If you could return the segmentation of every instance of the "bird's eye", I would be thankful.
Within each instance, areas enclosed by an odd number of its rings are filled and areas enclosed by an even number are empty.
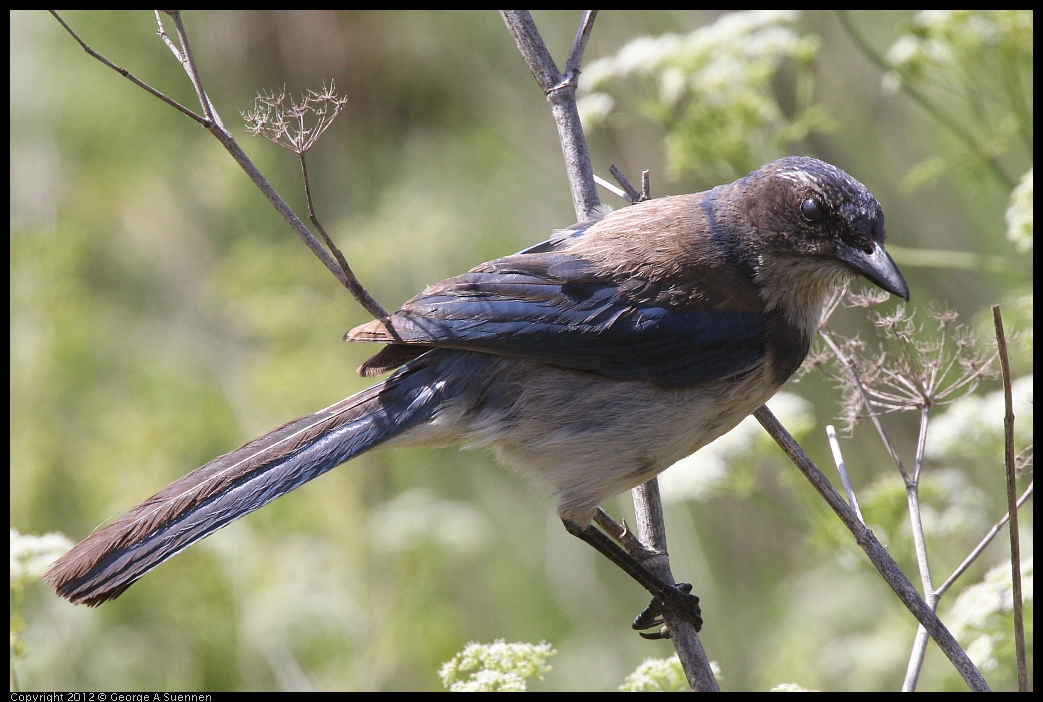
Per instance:
[[[823,211],[818,202],[812,198],[805,198],[800,205],[800,212],[807,222],[814,223],[820,221],[823,217]]]

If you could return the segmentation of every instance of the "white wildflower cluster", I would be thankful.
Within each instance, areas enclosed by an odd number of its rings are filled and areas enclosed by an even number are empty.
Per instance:
[[[902,36],[888,51],[887,59],[893,70],[884,79],[885,88],[894,89],[904,80],[919,76],[929,68],[962,69],[961,65],[991,47],[1019,53],[1027,51],[1031,56],[1033,31],[1032,10],[926,10],[917,14],[908,33]]]
[[[795,683],[782,683],[777,685],[770,690],[772,692],[818,692],[821,690],[806,688]]]
[[[533,677],[540,680],[552,669],[546,660],[558,652],[545,641],[538,644],[520,643],[507,644],[503,639],[489,644],[468,643],[463,651],[444,664],[439,673],[443,685],[452,692],[491,692],[526,691],[526,678]]]
[[[662,659],[647,659],[632,673],[627,676],[623,684],[618,689],[622,692],[686,692],[690,690],[684,671],[676,654],[668,658]],[[719,675],[719,666],[713,661],[710,666],[715,675]]]
[[[1013,637],[1010,619],[1013,603],[1011,568],[1010,563],[1003,563],[990,570],[981,582],[965,589],[954,602],[951,612],[945,619],[955,637],[963,644],[974,663],[985,673],[999,666],[997,658],[1001,649],[1009,648]],[[1021,563],[1023,601],[1026,605],[1026,622],[1032,622],[1033,580],[1033,560],[1031,556]]]
[[[1003,418],[1005,411],[1004,391],[998,390],[983,397],[969,396],[954,404],[942,415],[932,420],[926,446],[926,454],[930,459],[953,461],[967,456],[974,451],[983,449],[986,454],[1002,456],[1003,432]],[[1013,380],[1011,388],[1016,419],[1015,428],[1016,447],[1027,445],[1032,439],[1033,409],[1033,376]]]
[[[726,14],[715,23],[683,36],[675,34],[635,39],[613,56],[598,60],[586,67],[581,75],[579,109],[584,122],[591,127],[604,120],[616,109],[618,99],[627,99],[633,112],[663,123],[671,133],[666,139],[670,167],[674,173],[694,170],[708,163],[718,166],[726,162],[735,170],[747,169],[756,144],[768,132],[785,139],[793,137],[793,128],[806,132],[810,124],[787,124],[771,90],[772,77],[781,62],[789,57],[805,68],[817,53],[818,41],[814,36],[801,37],[792,29],[800,14],[794,11],[762,10]]]
[[[58,558],[72,548],[73,543],[61,533],[51,533],[40,536],[19,534],[13,527],[10,531],[10,576],[12,585],[24,583],[29,580],[40,578],[49,566]]]
[[[1008,239],[1014,242],[1020,251],[1030,251],[1033,246],[1033,169],[1029,169],[1022,177],[1019,183],[1012,192],[1009,207],[1006,212],[1005,216],[1008,227],[1007,233]]]

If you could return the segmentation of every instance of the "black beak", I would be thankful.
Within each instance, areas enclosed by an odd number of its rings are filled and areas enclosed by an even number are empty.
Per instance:
[[[861,249],[844,244],[840,245],[834,255],[839,260],[843,262],[881,288],[908,301],[910,296],[907,284],[898,268],[881,243],[873,242],[872,248],[868,253]]]

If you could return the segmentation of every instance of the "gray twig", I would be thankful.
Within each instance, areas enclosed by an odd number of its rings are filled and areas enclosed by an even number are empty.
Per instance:
[[[226,149],[264,196],[306,245],[363,306],[378,318],[386,317],[386,313],[372,299],[347,267],[342,267],[338,263],[259,171],[225,127],[202,85],[198,70],[192,57],[186,33],[178,10],[163,11],[173,18],[181,47],[180,51],[166,34],[161,18],[157,12],[158,34],[184,68],[196,91],[205,115],[201,116],[178,103],[134,76],[128,71],[116,65],[89,47],[53,9],[51,13],[88,54],[156,97],[187,115],[210,131]],[[361,290],[365,294],[361,298],[356,292]],[[373,304],[366,302],[367,297]]]
[[[1010,522],[1009,531],[1010,536],[1015,640],[1019,687],[1019,691],[1026,692],[1028,688],[1023,612],[1021,577],[1020,541],[1016,493],[1016,456],[1014,448],[1014,415],[1009,362],[1003,324],[999,305],[994,305],[992,309],[1001,367],[1005,402],[1004,430],[1005,444],[1005,457],[1008,509]]]
[[[506,25],[536,80],[552,105],[552,111],[558,130],[578,221],[587,220],[599,204],[594,177],[575,99],[575,90],[579,72],[579,61],[594,18],[594,10],[584,14],[566,65],[566,75],[559,73],[529,13],[522,10],[500,10]],[[665,550],[666,539],[657,481],[653,480],[633,490],[639,531],[644,547],[663,551],[663,555],[652,559],[648,567],[666,581],[673,583]],[[668,613],[667,620],[671,630],[671,638],[690,684],[696,691],[715,691],[719,689],[694,629],[685,622],[679,622]],[[656,544],[664,544],[661,550]]]
[[[520,10],[501,10],[501,16],[537,82],[551,104],[552,112],[558,131],[578,222],[588,220],[600,202],[597,193],[588,151],[583,133],[575,98],[575,93],[579,72],[578,63],[566,68],[570,71],[564,75],[559,72],[528,11]],[[574,61],[580,57],[595,15],[593,11],[586,11],[569,57]]]
[[[838,438],[835,429],[833,425],[826,425],[827,436],[838,472],[847,495],[849,505],[853,508],[860,522],[865,525],[864,518],[860,511],[859,507],[840,447]]]
[[[113,63],[95,51],[80,38],[63,19],[53,10],[48,10],[74,39],[78,42],[85,52],[91,56],[159,99],[196,121],[203,126],[207,126],[207,119],[201,116],[142,81],[125,69]]]
[[[1008,512],[995,524],[961,564],[955,569],[953,573],[936,591],[939,597],[945,593],[955,582],[974,562],[1010,520],[1010,512]],[[1032,496],[1034,483],[1031,482],[1016,503],[1016,511]]]
[[[637,190],[630,182],[623,172],[613,163],[610,168],[610,173],[617,181],[626,193],[627,198],[629,202],[634,203],[641,201],[642,193]]]
[[[757,419],[831,507],[851,533],[883,578],[906,606],[927,630],[970,687],[976,691],[988,691],[990,688],[966,653],[938,617],[925,602],[899,567],[869,529],[860,522],[854,511],[835,490],[830,482],[765,405],[753,413]]]

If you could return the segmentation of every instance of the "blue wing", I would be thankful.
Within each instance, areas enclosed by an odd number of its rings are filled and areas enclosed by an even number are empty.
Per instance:
[[[659,387],[689,387],[738,373],[756,364],[765,355],[766,314],[760,311],[727,311],[694,304],[678,305],[659,285],[633,277],[617,282],[599,275],[591,263],[559,249],[560,238],[492,262],[432,286],[406,304],[390,318],[391,331],[379,320],[350,331],[348,339],[362,341],[384,341],[394,345],[386,349],[393,357],[402,344],[465,349],[532,360],[570,368],[596,372],[614,378],[646,381]],[[581,234],[568,232],[568,239]]]

